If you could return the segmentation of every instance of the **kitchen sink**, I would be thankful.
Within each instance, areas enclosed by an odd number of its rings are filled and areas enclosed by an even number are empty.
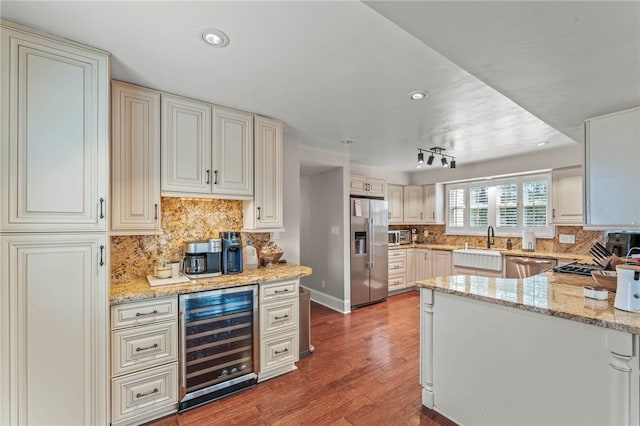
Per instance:
[[[502,270],[502,256],[501,252],[495,250],[473,249],[460,249],[456,250],[453,250],[453,265],[471,268],[497,271]]]

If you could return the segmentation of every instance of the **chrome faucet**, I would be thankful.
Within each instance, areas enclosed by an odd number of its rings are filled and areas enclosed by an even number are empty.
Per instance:
[[[490,225],[489,227],[488,225],[487,236],[487,248],[490,249],[491,247],[491,245],[495,245],[495,239],[494,228]]]

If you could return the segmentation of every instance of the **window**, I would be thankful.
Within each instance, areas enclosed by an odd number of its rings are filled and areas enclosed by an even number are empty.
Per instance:
[[[554,228],[548,224],[550,214],[549,191],[550,174],[546,174],[528,175],[502,179],[467,182],[447,185],[447,233],[463,235],[486,235],[488,226],[494,226],[497,235],[506,236],[520,236],[524,229],[533,229],[537,237],[554,237]]]

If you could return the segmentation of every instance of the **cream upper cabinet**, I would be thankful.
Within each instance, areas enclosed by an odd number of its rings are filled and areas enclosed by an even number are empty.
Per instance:
[[[213,112],[213,194],[249,197],[253,196],[254,182],[253,176],[254,168],[254,144],[253,115],[249,113],[215,106]]]
[[[0,313],[0,412],[0,425],[108,425],[108,289],[107,282],[106,233],[98,234],[16,234],[0,236]]]
[[[404,223],[415,224],[424,223],[423,187],[419,185],[409,185],[403,187],[403,213]]]
[[[437,203],[436,202],[436,185],[435,184],[431,185],[423,185],[423,223],[433,224],[437,223],[438,216],[436,210]]]
[[[167,195],[186,193],[206,195],[211,193],[212,172],[211,153],[211,120],[212,106],[209,104],[173,95],[161,94],[161,191]]]
[[[388,224],[399,224],[403,223],[403,186],[399,185],[389,184],[387,186],[388,215]]]
[[[120,82],[113,81],[112,86],[112,147],[111,151],[112,179],[111,227],[112,235],[134,234],[141,235],[161,232],[160,225],[160,94],[156,91]]]
[[[640,178],[640,108],[639,107],[589,119],[585,123],[586,140],[584,153],[585,199],[585,226],[594,229],[640,229],[640,190],[638,186]]]
[[[385,181],[382,179],[370,178],[362,176],[352,175],[350,177],[350,195],[373,197],[385,197]]]
[[[255,177],[254,200],[245,201],[243,207],[243,217],[244,223],[243,230],[248,231],[258,230],[263,231],[282,231],[284,225],[283,210],[283,199],[284,191],[283,186],[284,160],[283,143],[283,125],[281,121],[255,115],[254,121],[255,125]]]
[[[20,232],[107,231],[107,197],[109,74],[109,56],[104,52],[31,32],[3,21],[1,29],[1,66],[0,195],[0,231]]]
[[[583,223],[583,201],[582,168],[580,166],[552,170],[552,204],[553,206],[551,223],[558,225],[579,225]]]

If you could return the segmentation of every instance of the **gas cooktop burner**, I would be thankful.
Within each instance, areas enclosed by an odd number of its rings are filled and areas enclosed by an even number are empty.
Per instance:
[[[554,272],[574,274],[580,275],[591,276],[591,271],[596,270],[602,270],[603,268],[598,265],[588,264],[584,264],[576,262],[560,266],[553,267]]]

